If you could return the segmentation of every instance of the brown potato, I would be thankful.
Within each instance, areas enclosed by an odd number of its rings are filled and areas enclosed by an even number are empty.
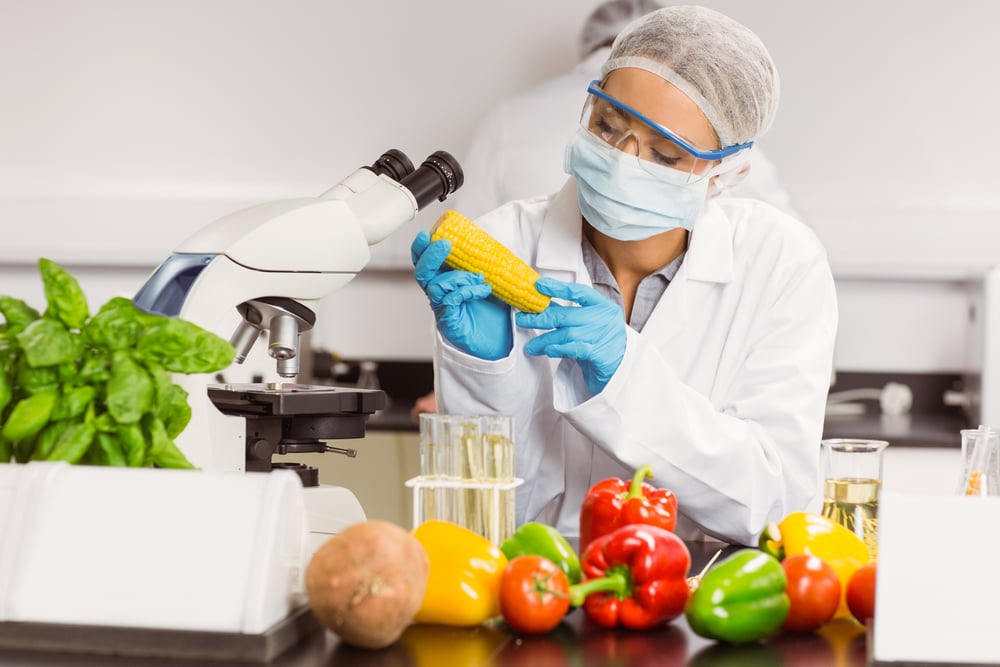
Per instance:
[[[382,648],[395,642],[411,622],[422,602],[429,575],[429,558],[424,548],[411,533],[395,524],[380,520],[369,520],[351,526],[331,537],[313,554],[306,571],[306,591],[312,611],[320,622],[338,635],[342,641],[357,647],[373,649]]]

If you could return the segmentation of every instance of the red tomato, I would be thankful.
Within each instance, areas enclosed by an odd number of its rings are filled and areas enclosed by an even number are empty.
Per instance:
[[[500,606],[503,617],[512,628],[523,633],[538,634],[548,632],[557,626],[569,609],[569,582],[564,572],[550,560],[540,556],[522,555],[511,560],[502,574],[500,585]]]
[[[836,572],[831,566],[816,556],[808,554],[801,554],[785,558],[782,563],[787,579],[786,592],[790,601],[789,612],[782,629],[798,632],[806,632],[818,629],[833,618],[841,599],[841,585]]]
[[[854,617],[863,624],[874,617],[877,562],[872,561],[856,570],[848,581],[846,592],[846,601],[849,609]]]

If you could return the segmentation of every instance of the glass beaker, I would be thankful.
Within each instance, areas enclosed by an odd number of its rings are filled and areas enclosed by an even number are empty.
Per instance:
[[[515,518],[515,488],[521,481],[514,478],[513,418],[505,415],[460,415],[423,413],[419,415],[421,476],[407,483],[415,489],[414,508],[414,527],[425,521],[434,519],[451,521],[481,535],[498,545],[513,533]]]
[[[877,559],[878,545],[878,502],[882,483],[883,453],[889,442],[878,440],[855,439],[827,439],[822,441],[824,453],[824,501],[821,513],[849,530],[862,539],[868,547],[873,559]]]
[[[960,431],[962,472],[957,491],[958,495],[980,496],[1000,495],[1000,432],[982,425],[979,429],[965,429]]]

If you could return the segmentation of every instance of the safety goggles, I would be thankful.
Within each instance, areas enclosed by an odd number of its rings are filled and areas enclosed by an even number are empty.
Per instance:
[[[713,175],[712,166],[719,161],[753,145],[752,141],[719,149],[700,146],[650,119],[639,112],[604,92],[600,87],[600,82],[594,79],[588,88],[588,96],[581,118],[581,124],[589,133],[610,145],[629,153],[629,139],[634,139],[637,147],[634,151],[642,168],[658,178],[664,175],[663,169],[668,168],[685,174],[688,182],[696,182]]]

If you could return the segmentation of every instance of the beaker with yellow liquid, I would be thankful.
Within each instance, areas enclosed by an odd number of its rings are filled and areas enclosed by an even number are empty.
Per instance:
[[[853,439],[828,439],[822,441],[824,460],[824,497],[822,515],[845,527],[863,540],[868,547],[873,560],[878,558],[878,503],[882,482],[883,452],[889,443],[881,440]]]

